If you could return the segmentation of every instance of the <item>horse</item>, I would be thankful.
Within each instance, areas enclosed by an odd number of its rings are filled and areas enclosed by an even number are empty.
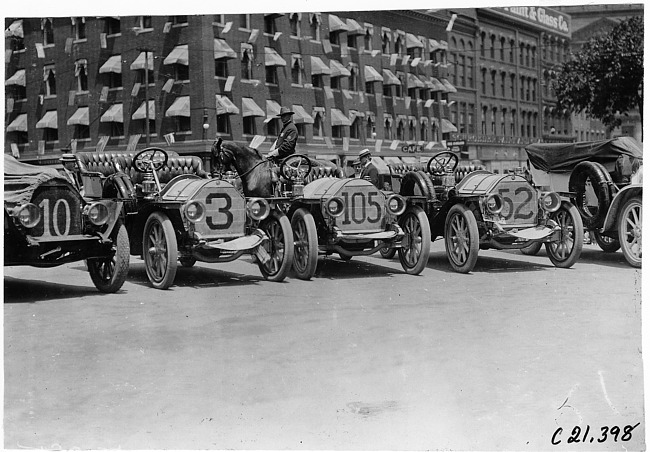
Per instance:
[[[244,196],[273,197],[275,193],[275,188],[279,180],[278,167],[274,161],[265,159],[259,151],[246,145],[230,142],[224,142],[220,138],[212,144],[213,167],[221,171],[233,167],[241,179]],[[313,167],[330,167],[332,173],[341,173],[337,166],[330,162],[320,160],[310,159]]]

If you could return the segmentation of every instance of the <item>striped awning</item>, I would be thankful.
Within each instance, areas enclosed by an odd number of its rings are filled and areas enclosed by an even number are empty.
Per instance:
[[[458,131],[455,125],[448,120],[442,117],[441,122],[441,129],[442,133],[454,133]]]
[[[163,64],[168,65],[174,64],[189,65],[189,57],[188,44],[174,47],[167,57],[164,59]]]
[[[89,126],[89,107],[85,107],[79,107],[71,117],[67,120],[67,125],[76,125]]]
[[[27,113],[24,113],[17,116],[8,126],[6,130],[8,132],[27,132],[28,130],[27,117]]]
[[[242,117],[254,116],[265,117],[266,115],[264,111],[258,106],[252,98],[246,97],[242,97],[242,112],[243,110]]]
[[[51,110],[46,112],[42,118],[36,123],[36,128],[47,128],[58,129],[58,116],[56,110]]]
[[[402,84],[399,78],[398,78],[388,69],[384,69],[382,70],[383,74],[383,84],[386,85],[400,85]]]
[[[274,49],[269,47],[265,47],[265,66],[286,66],[286,62]]]
[[[331,77],[335,77],[348,76],[348,78],[351,74],[350,71],[346,68],[339,62],[335,60],[330,60],[330,65]]]
[[[364,77],[366,82],[377,82],[375,81],[383,82],[383,77],[377,71],[374,67],[367,65],[365,66],[364,67]]]
[[[319,57],[315,56],[310,56],[311,64],[311,71],[312,75],[330,75],[331,73],[330,69]]]
[[[231,47],[227,44],[225,40],[214,38],[214,59],[228,58],[232,59],[237,58],[237,55]]]
[[[153,52],[141,52],[138,56],[133,62],[130,66],[130,70],[145,70],[145,53],[147,53],[147,63],[146,65],[149,71],[154,69],[154,63],[153,65],[154,59]]]
[[[433,90],[436,91],[440,91],[445,92],[446,90],[445,86],[436,78],[435,77],[431,77],[430,80],[433,85]]]
[[[26,85],[25,73],[25,69],[20,69],[15,72],[10,78],[5,81],[5,86],[16,85],[25,87]]]
[[[176,98],[170,107],[165,114],[166,117],[173,117],[177,116],[190,117],[190,96],[182,96],[177,98]]]
[[[216,94],[216,115],[231,114],[238,114],[241,112],[227,96]]]
[[[132,116],[132,120],[141,120],[146,119],[146,104],[144,100],[140,106]],[[155,119],[155,100],[149,100],[148,103],[149,120]]]
[[[331,14],[328,15],[329,25],[329,31],[332,32],[342,31],[346,31],[348,30],[347,26],[338,16]]]
[[[365,34],[365,29],[356,21],[350,18],[346,19],[346,23],[347,31],[348,35],[358,35]]]
[[[409,89],[412,88],[424,88],[425,86],[423,82],[414,74],[408,72],[407,77],[407,84]]]
[[[417,77],[423,82],[425,88],[430,89],[434,89],[435,87],[435,85],[425,76],[421,76]]]
[[[98,73],[114,73],[121,74],[122,70],[122,64],[121,55],[112,55],[100,68]]]
[[[410,33],[406,33],[406,47],[409,48],[413,48],[417,47],[418,48],[422,48],[424,47],[421,41],[414,35]]]
[[[292,109],[294,112],[294,122],[297,124],[301,124],[305,123],[312,124],[314,123],[314,119],[306,111],[301,105],[296,105],[292,105]]]
[[[437,50],[441,47],[437,40],[433,39],[434,38],[429,38],[429,49],[431,52]]]
[[[456,89],[447,79],[443,78],[440,80],[443,85],[444,85],[445,89],[445,91],[449,93],[454,93],[458,91]]]
[[[330,110],[331,114],[331,125],[334,126],[349,126],[352,124],[348,117],[347,117],[338,109],[333,108]]]
[[[123,123],[123,104],[115,104],[111,105],[107,111],[100,117],[100,122],[112,122]]]

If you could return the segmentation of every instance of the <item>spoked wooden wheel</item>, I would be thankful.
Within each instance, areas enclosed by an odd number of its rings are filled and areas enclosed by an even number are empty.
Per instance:
[[[559,241],[545,244],[548,257],[555,266],[561,268],[570,268],[578,259],[581,253],[583,247],[584,231],[582,220],[579,211],[573,204],[563,203],[559,210],[552,215],[552,219],[557,222],[561,229],[561,237]]]
[[[308,280],[315,274],[317,265],[318,255],[318,250],[317,231],[313,215],[303,208],[299,208],[292,216],[291,224],[293,232],[294,242],[294,254],[293,267],[298,277],[304,280]]]
[[[177,241],[172,223],[165,213],[159,212],[154,212],[149,217],[145,225],[143,237],[143,255],[147,275],[154,288],[163,289],[167,289],[174,282],[178,264],[178,256]]]
[[[619,216],[619,239],[622,251],[626,259],[630,265],[637,268],[641,267],[642,261],[642,203],[640,197],[633,197],[624,204]]]
[[[270,239],[262,245],[269,256],[269,260],[265,263],[258,260],[258,265],[263,276],[266,279],[277,282],[284,280],[289,272],[293,261],[294,249],[291,225],[287,216],[274,210],[262,223],[260,227],[265,231]]]
[[[122,286],[126,279],[129,269],[130,249],[128,235],[124,224],[118,223],[115,227],[112,237],[113,243],[111,249],[110,257],[95,259],[88,259],[87,263],[89,272],[92,280],[99,291],[107,293],[113,293],[118,291]]]
[[[404,246],[398,250],[400,262],[406,273],[417,275],[423,271],[428,261],[430,251],[431,235],[428,219],[424,211],[417,206],[406,211],[399,220],[399,223],[405,233]]]
[[[465,206],[461,204],[457,204],[452,207],[447,215],[445,225],[445,245],[448,259],[454,270],[461,273],[469,273],[474,267],[478,258],[479,244],[479,239],[478,226],[475,218],[472,212]]]

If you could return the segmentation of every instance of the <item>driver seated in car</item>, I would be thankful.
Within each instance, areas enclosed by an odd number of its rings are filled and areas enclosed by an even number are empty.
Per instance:
[[[279,114],[276,117],[280,118],[283,124],[283,126],[275,143],[272,145],[271,150],[267,155],[267,159],[271,159],[275,160],[279,159],[283,159],[295,153],[295,149],[298,137],[298,130],[292,119],[294,112],[286,107],[281,107]]]

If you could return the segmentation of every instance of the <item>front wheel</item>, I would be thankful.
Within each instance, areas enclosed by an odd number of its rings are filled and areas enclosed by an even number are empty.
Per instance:
[[[113,293],[118,291],[122,286],[126,279],[129,269],[130,252],[128,235],[125,226],[119,223],[115,228],[111,250],[109,257],[96,259],[88,259],[87,264],[92,281],[99,291],[106,293]]]
[[[623,254],[629,264],[634,267],[640,268],[642,263],[642,202],[640,197],[633,197],[625,203],[620,213],[618,221],[618,226],[619,238]]]
[[[276,282],[283,281],[290,271],[294,254],[293,238],[290,221],[285,214],[274,211],[259,225],[266,233],[269,239],[259,246],[263,246],[269,256],[269,260],[263,264],[258,258],[258,265],[262,274],[265,279]]]
[[[429,258],[431,239],[431,234],[428,219],[424,211],[418,207],[414,207],[400,217],[399,223],[405,234],[405,245],[398,250],[399,258],[401,264],[406,273],[416,275],[421,273],[425,268]]]
[[[299,208],[293,215],[291,221],[291,226],[293,231],[294,245],[294,252],[293,267],[299,279],[308,280],[315,274],[317,265],[318,255],[318,244],[316,224],[312,214],[303,208]]]
[[[461,273],[469,273],[474,267],[477,261],[479,248],[479,235],[477,222],[471,210],[462,204],[456,204],[448,212],[445,223],[445,244],[448,260],[455,271]]]
[[[621,246],[621,244],[618,239],[614,238],[604,235],[597,231],[592,231],[593,236],[595,240],[598,245],[604,252],[608,253],[612,253],[617,251]]]
[[[575,264],[579,257],[583,248],[584,234],[584,230],[582,220],[579,211],[574,205],[567,203],[563,203],[559,210],[554,213],[551,218],[561,227],[561,236],[559,242],[545,243],[548,257],[555,266],[561,268],[569,268]]]
[[[154,212],[148,218],[145,225],[143,236],[143,255],[147,275],[153,287],[159,289],[165,289],[169,288],[175,279],[178,263],[178,254],[177,241],[172,223],[168,216],[164,213],[160,212]]]

